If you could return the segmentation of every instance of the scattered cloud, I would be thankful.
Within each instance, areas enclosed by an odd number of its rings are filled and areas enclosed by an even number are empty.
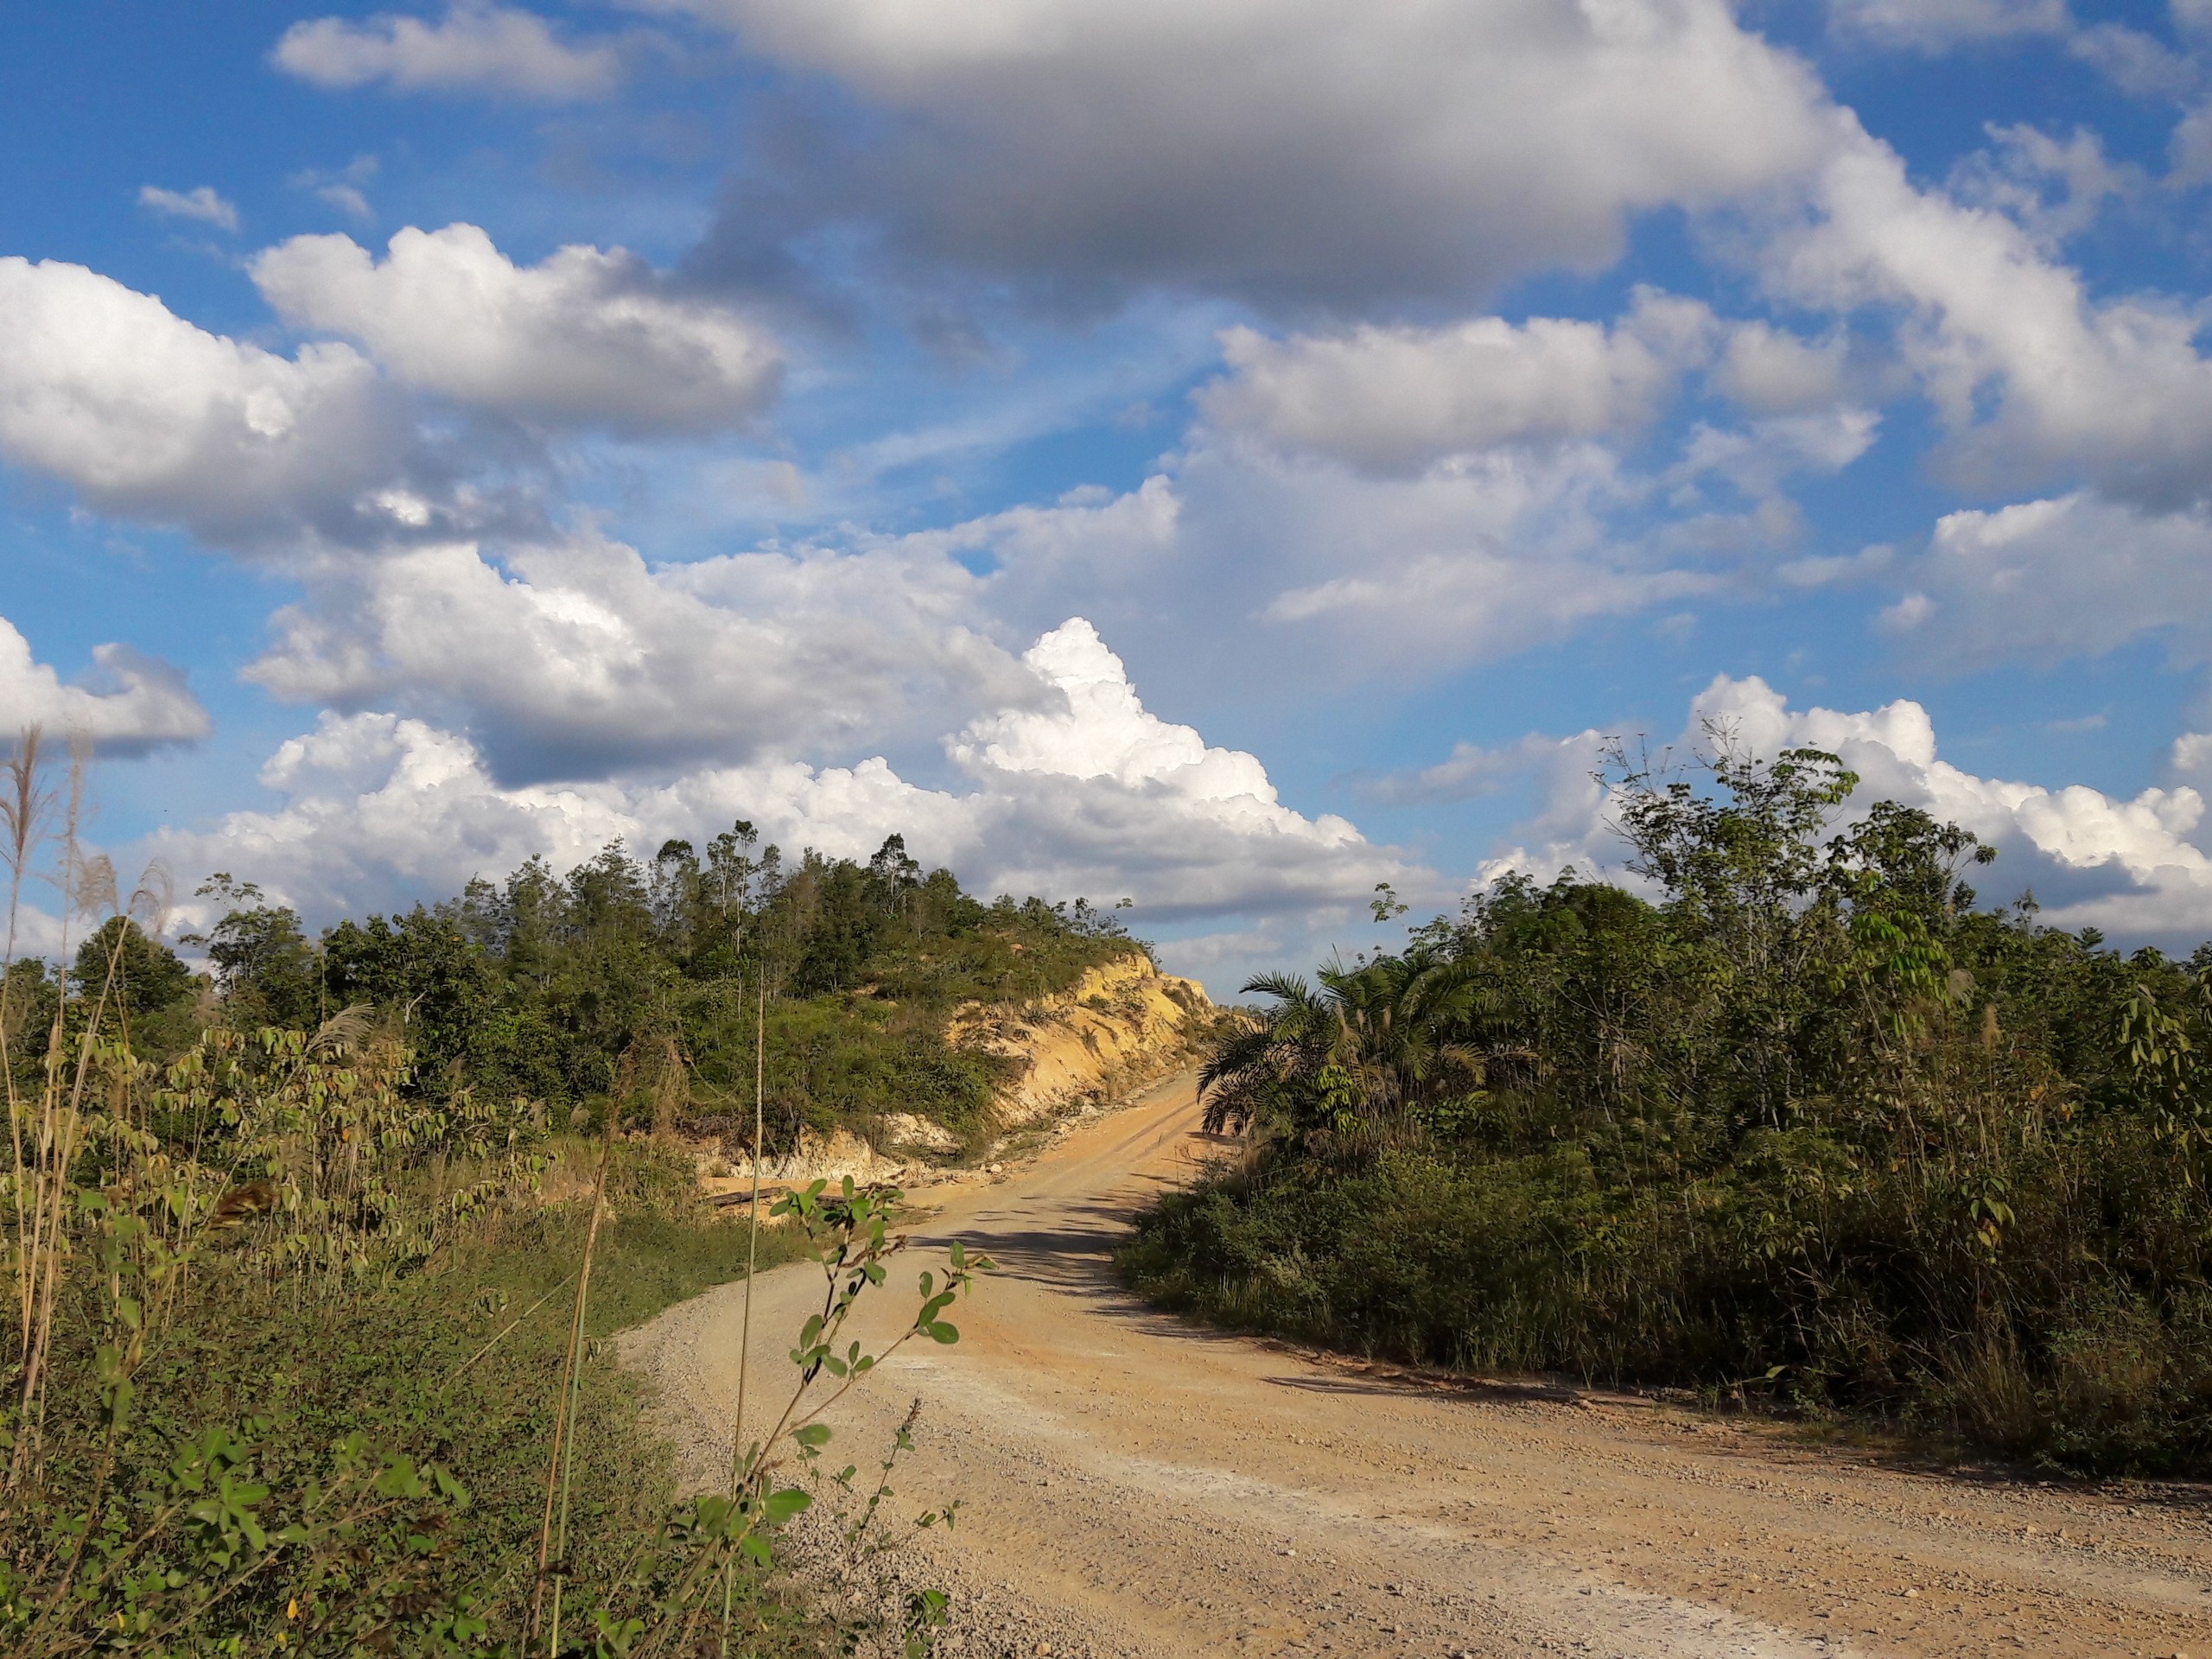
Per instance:
[[[1448,759],[1428,766],[1395,772],[1365,783],[1360,790],[1366,798],[1385,805],[1437,804],[1459,802],[1492,794],[1509,786],[1525,783],[1531,774],[1546,772],[1564,754],[1570,754],[1584,772],[1595,763],[1595,753],[1583,754],[1594,734],[1564,740],[1540,733],[1531,733],[1508,745],[1486,747],[1462,741],[1455,744]]]
[[[1785,563],[1776,569],[1777,576],[1789,586],[1802,588],[1815,588],[1853,583],[1870,580],[1890,569],[1896,561],[1896,550],[1889,543],[1872,543],[1851,555],[1811,556]]]
[[[2071,657],[2101,655],[2139,637],[2161,637],[2183,661],[2212,658],[2212,515],[2201,506],[2162,514],[2079,492],[2062,497],[1948,514],[1939,521],[1924,555],[1898,571],[1909,591],[1890,615],[1890,628],[1913,639],[1917,652],[1939,645],[1942,660],[1961,670],[2021,660],[2047,664]]]
[[[579,857],[611,835],[693,830],[736,811],[845,851],[898,829],[982,885],[1139,897],[1158,926],[1214,930],[1187,948],[1229,960],[1356,908],[1372,880],[1434,880],[1342,822],[1284,808],[1258,760],[1149,713],[1099,632],[1124,642],[1162,708],[1436,678],[1631,618],[1640,649],[1680,658],[1708,601],[1776,590],[1800,607],[1865,602],[1821,590],[1866,584],[1896,638],[1959,669],[2093,655],[2156,637],[2181,661],[2212,658],[2212,376],[2202,304],[2084,276],[2069,248],[2212,175],[2205,0],[2176,9],[2172,40],[2075,19],[2063,0],[1830,0],[1836,39],[1926,53],[1992,45],[2076,59],[2182,114],[2162,184],[2088,129],[1999,124],[1936,186],[1835,105],[1807,62],[1745,28],[1734,0],[1502,0],[1478,6],[1067,6],[1059,0],[626,0],[731,32],[747,54],[748,137],[711,231],[677,277],[619,246],[570,245],[524,264],[474,225],[291,238],[256,256],[250,273],[299,346],[213,333],[83,267],[0,258],[0,460],[66,483],[85,505],[276,561],[300,585],[247,677],[321,719],[270,763],[283,804],[229,825],[313,903],[373,903],[550,849]],[[1697,705],[1763,732],[1829,733],[1897,789],[1974,818],[2069,916],[2202,904],[2196,822],[2212,741],[2183,736],[2168,788],[2129,799],[1976,778],[1939,761],[1924,709],[1792,710],[1762,682],[1721,679]],[[642,36],[580,30],[494,0],[460,0],[422,15],[315,16],[284,32],[272,60],[308,85],[575,104],[619,92]],[[1595,731],[1476,746],[1366,789],[1389,804],[1455,802],[1529,785],[1546,804],[1517,834],[1539,863],[1604,855]],[[1086,489],[904,534],[1042,432],[1101,431],[1107,406],[1142,425],[1196,378],[1195,417],[1137,489]],[[126,747],[194,741],[207,718],[175,671],[104,645],[85,683],[68,683],[0,631],[0,699]],[[1803,482],[1923,429],[1895,405],[1917,394],[1934,412],[1936,479],[1971,494],[1915,549],[1806,535]],[[819,400],[771,454],[749,442],[784,392],[785,353],[755,312],[719,302],[784,260],[850,285],[858,330],[799,372]],[[618,543],[557,503],[656,497],[678,470],[716,513],[837,527],[683,564]],[[1545,272],[1691,281],[1694,257],[1724,264],[1700,298],[1643,287],[1589,317],[1486,315],[1509,284]],[[854,415],[894,311],[939,351],[930,390],[881,420]],[[369,223],[375,158],[292,180],[337,213]],[[143,188],[147,212],[235,231],[238,210],[213,189]],[[1094,366],[1124,339],[1181,331],[1176,348],[1116,378]],[[1663,257],[1622,270],[1630,226],[1679,211]],[[1046,334],[1048,315],[1117,313],[1116,345]],[[1192,365],[1224,322],[1218,372]]]
[[[378,84],[395,92],[481,92],[529,100],[559,102],[594,99],[612,94],[623,77],[620,51],[607,39],[567,43],[534,12],[500,5],[458,0],[435,22],[383,13],[359,23],[333,16],[296,22],[288,29],[270,54],[271,62],[289,74],[326,90],[349,90]]]
[[[1829,20],[1838,33],[1888,46],[1936,54],[1961,45],[2035,36],[2064,36],[2073,27],[2065,0],[1830,0]]]
[[[765,333],[727,308],[667,293],[646,262],[624,250],[567,245],[535,266],[516,266],[480,227],[459,223],[432,232],[410,227],[391,237],[383,262],[345,235],[301,236],[256,256],[249,269],[262,294],[288,322],[354,339],[402,382],[466,404],[537,421],[604,425],[626,432],[702,431],[744,421],[772,402],[781,381],[781,356]]]
[[[2149,188],[2150,178],[2139,166],[2109,161],[2098,135],[2081,126],[2063,140],[2024,124],[1987,128],[1992,146],[1971,155],[1954,168],[1948,189],[1961,202],[2005,213],[2036,238],[2048,255],[2094,225],[2108,203],[2138,199]]]
[[[372,223],[375,214],[365,188],[381,171],[381,159],[372,153],[358,156],[344,168],[333,171],[311,168],[294,174],[286,181],[292,188],[308,191],[321,200],[362,223]]]
[[[137,199],[141,206],[165,216],[198,220],[232,232],[238,229],[240,221],[237,206],[219,195],[213,187],[203,185],[182,193],[152,185],[141,186]]]
[[[1271,340],[1246,327],[1231,329],[1223,339],[1229,374],[1200,391],[1199,406],[1215,426],[1330,456],[1363,470],[1384,474],[1417,472],[1440,458],[1512,443],[1594,438],[1632,432],[1649,422],[1672,392],[1681,372],[1705,360],[1716,330],[1710,310],[1701,303],[1645,289],[1630,315],[1613,326],[1543,317],[1516,324],[1490,315],[1441,328],[1364,325],[1347,334]]]
[[[366,222],[373,219],[374,213],[364,193],[355,186],[341,183],[315,186],[313,192],[318,198],[357,219]]]
[[[2111,20],[2078,29],[2066,43],[2070,54],[2106,77],[2120,91],[2137,98],[2181,99],[2201,90],[2204,79],[2201,52],[2189,37],[2202,35],[2203,21],[2190,0],[2179,0],[2171,11],[2190,49],[2177,51],[2148,34]]]
[[[207,736],[213,728],[206,709],[190,691],[182,671],[121,644],[103,644],[93,648],[94,672],[80,683],[66,683],[54,669],[35,660],[26,637],[10,621],[0,617],[0,705],[11,733],[40,725],[54,738],[83,738],[105,755],[131,755],[166,746],[194,743]]]

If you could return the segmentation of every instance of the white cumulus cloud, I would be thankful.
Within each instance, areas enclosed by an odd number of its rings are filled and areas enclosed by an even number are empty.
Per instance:
[[[438,22],[382,13],[359,22],[334,16],[302,21],[289,28],[271,52],[271,60],[286,73],[320,87],[338,91],[380,83],[397,92],[481,92],[535,100],[563,101],[602,98],[613,91],[621,80],[621,54],[610,41],[565,42],[535,13],[514,8],[458,0]]]
[[[1866,712],[1790,707],[1784,697],[1758,676],[1736,679],[1723,674],[1695,697],[1679,747],[1683,753],[1710,750],[1716,733],[1746,751],[1770,757],[1786,747],[1810,747],[1835,753],[1862,779],[1851,810],[1888,798],[1961,825],[2000,850],[1996,864],[1975,877],[1985,899],[2005,900],[2032,889],[2049,923],[2073,929],[2093,925],[2125,937],[2193,944],[2212,932],[2212,860],[2200,845],[2205,800],[2194,786],[2152,787],[2123,799],[2081,785],[2052,786],[1979,776],[1941,759],[1932,720],[1923,705],[1904,698]],[[1547,877],[1568,863],[1618,876],[1628,853],[1614,830],[1608,797],[1586,774],[1602,758],[1605,739],[1588,731],[1531,757],[1546,796],[1543,810],[1522,830],[1524,841],[1484,866],[1488,877],[1517,868]],[[2177,760],[2195,754],[2184,737]]]
[[[229,543],[308,530],[342,538],[404,530],[410,515],[446,514],[445,489],[420,455],[408,415],[368,359],[344,343],[310,342],[289,358],[194,327],[159,301],[77,264],[0,257],[0,459],[63,480],[99,511],[185,526],[213,542]]]
[[[967,625],[977,585],[956,562],[889,548],[855,554],[764,551],[657,567],[621,544],[584,535],[560,543],[510,548],[497,564],[473,543],[431,545],[372,560],[327,559],[308,575],[308,600],[276,614],[276,644],[248,670],[249,677],[285,700],[348,708],[384,707],[466,728],[502,778],[593,778],[915,736],[917,724],[1009,691],[1022,677],[1008,655]]]
[[[764,333],[724,307],[667,294],[646,262],[620,249],[565,246],[534,267],[513,264],[479,226],[458,223],[432,232],[410,227],[391,237],[383,262],[345,235],[302,236],[258,254],[250,270],[264,298],[290,323],[356,340],[401,381],[470,404],[540,421],[599,424],[630,431],[705,430],[744,420],[772,400],[780,382],[780,355]]]
[[[104,754],[133,754],[166,745],[191,743],[207,736],[213,728],[207,712],[177,669],[118,643],[99,645],[92,652],[95,671],[85,683],[66,683],[54,668],[36,661],[29,641],[12,623],[0,617],[0,741],[10,741],[28,727],[42,727],[52,739],[82,738]]]

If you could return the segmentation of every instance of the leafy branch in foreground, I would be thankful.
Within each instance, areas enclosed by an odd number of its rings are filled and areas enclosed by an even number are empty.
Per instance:
[[[594,1613],[594,1655],[689,1654],[709,1634],[727,1647],[729,1577],[742,1563],[768,1567],[777,1530],[812,1506],[813,1495],[782,1478],[819,1459],[833,1435],[823,1417],[868,1374],[916,1336],[950,1344],[959,1332],[942,1315],[992,1262],[952,1243],[943,1277],[925,1269],[919,1276],[920,1305],[912,1322],[886,1346],[870,1354],[857,1339],[840,1344],[846,1323],[866,1294],[887,1282],[888,1259],[904,1249],[907,1240],[887,1230],[902,1194],[892,1187],[857,1189],[849,1176],[835,1193],[820,1179],[779,1199],[771,1215],[801,1230],[826,1281],[823,1310],[809,1317],[789,1357],[797,1372],[794,1387],[766,1433],[740,1446],[728,1491],[695,1497],[670,1520],[658,1557],[642,1563],[636,1582],[651,1592],[629,1616]],[[892,1459],[912,1445],[912,1413],[899,1427],[878,1490],[847,1531],[848,1544],[857,1551],[886,1496]],[[930,1633],[943,1623],[945,1603],[940,1592],[924,1592],[903,1635],[908,1652],[926,1651]],[[849,1466],[833,1478],[849,1491],[855,1469]]]

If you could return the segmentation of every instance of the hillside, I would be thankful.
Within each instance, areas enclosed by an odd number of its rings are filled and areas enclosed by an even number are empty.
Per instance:
[[[112,950],[142,1047],[161,1058],[183,1050],[204,1023],[310,1029],[348,1007],[367,1010],[413,1053],[410,1089],[428,1099],[525,1100],[557,1128],[602,1122],[610,1109],[627,1122],[750,1154],[758,1057],[766,1154],[785,1159],[842,1134],[883,1148],[903,1143],[948,1156],[982,1152],[1002,1125],[1155,1072],[1204,993],[1162,976],[1114,914],[1087,904],[973,898],[947,870],[923,872],[895,835],[867,862],[762,846],[742,822],[702,847],[670,841],[647,862],[618,843],[561,876],[539,860],[436,904],[337,923],[310,940],[297,914],[227,872],[200,889],[223,912],[194,943],[213,963],[213,985],[199,985],[167,948],[118,922],[85,948],[76,976],[97,979]],[[17,990],[49,1007],[58,983],[29,964]]]

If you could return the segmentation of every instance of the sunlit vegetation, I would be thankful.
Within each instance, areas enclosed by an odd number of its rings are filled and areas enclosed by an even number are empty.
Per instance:
[[[213,984],[202,987],[168,947],[123,918],[108,922],[77,951],[73,981],[81,988],[117,954],[117,984],[140,1052],[167,1058],[196,1039],[202,1024],[307,1030],[348,1007],[369,1011],[405,1042],[414,1095],[537,1102],[561,1128],[605,1106],[750,1143],[757,1027],[766,1020],[765,1125],[769,1151],[785,1149],[804,1128],[868,1128],[885,1112],[919,1113],[967,1137],[982,1131],[1006,1062],[985,1050],[947,1042],[949,1017],[963,1002],[1016,1001],[1067,988],[1087,968],[1141,950],[1114,917],[1087,904],[970,898],[947,870],[924,873],[894,836],[868,861],[783,855],[742,823],[697,849],[671,841],[646,864],[617,843],[563,876],[537,859],[499,881],[479,878],[452,900],[341,923],[310,939],[294,910],[269,901],[251,881],[219,873],[201,889],[218,917],[188,944],[205,952]],[[60,988],[35,961],[19,966],[16,995],[29,1018],[42,1023]]]
[[[806,1389],[852,1387],[874,1361],[837,1337],[846,1311],[883,1283],[897,1192],[790,1192],[763,1217],[715,1213],[698,1197],[693,1158],[667,1137],[688,1124],[754,1140],[751,1078],[765,1024],[767,1141],[899,1105],[982,1121],[996,1064],[944,1040],[955,1006],[1055,988],[1136,945],[1090,907],[974,901],[943,871],[925,876],[894,837],[869,864],[754,850],[745,825],[696,853],[671,842],[648,868],[614,848],[560,879],[540,862],[439,906],[307,934],[296,915],[228,874],[211,880],[202,973],[165,943],[167,897],[157,874],[129,895],[79,838],[84,766],[53,767],[34,733],[0,771],[0,850],[8,868],[10,956],[0,980],[0,1066],[11,1128],[0,1212],[0,1272],[10,1307],[0,1343],[0,1648],[12,1654],[697,1654],[925,1651],[946,1605],[929,1592],[884,1622],[826,1625],[778,1580],[772,1539],[810,1499],[799,1480],[830,1437]],[[594,1340],[712,1284],[799,1256],[821,1262],[830,1288],[823,1318],[797,1336],[796,1378],[760,1377],[726,1489],[676,1503],[666,1456],[640,1426],[632,1388]],[[75,935],[62,967],[15,950],[30,893],[48,892]],[[957,1251],[924,1281],[910,1338],[956,1339],[943,1314],[973,1269]]]
[[[2183,962],[2040,925],[2032,899],[1986,910],[1961,876],[1992,856],[1966,832],[1891,802],[1847,812],[1858,781],[1831,755],[1800,750],[1766,764],[1723,748],[1701,780],[1619,764],[1610,779],[1643,893],[1577,877],[1506,880],[1414,934],[1405,953],[1250,984],[1262,1004],[1214,1053],[1205,1075],[1214,1124],[1252,1138],[1239,1165],[1152,1211],[1122,1260],[1132,1279],[1166,1302],[1230,1323],[1465,1368],[1562,1371],[1599,1382],[1681,1385],[1821,1417],[1858,1414],[2026,1458],[2135,1471],[2212,1468],[2212,947]]]

